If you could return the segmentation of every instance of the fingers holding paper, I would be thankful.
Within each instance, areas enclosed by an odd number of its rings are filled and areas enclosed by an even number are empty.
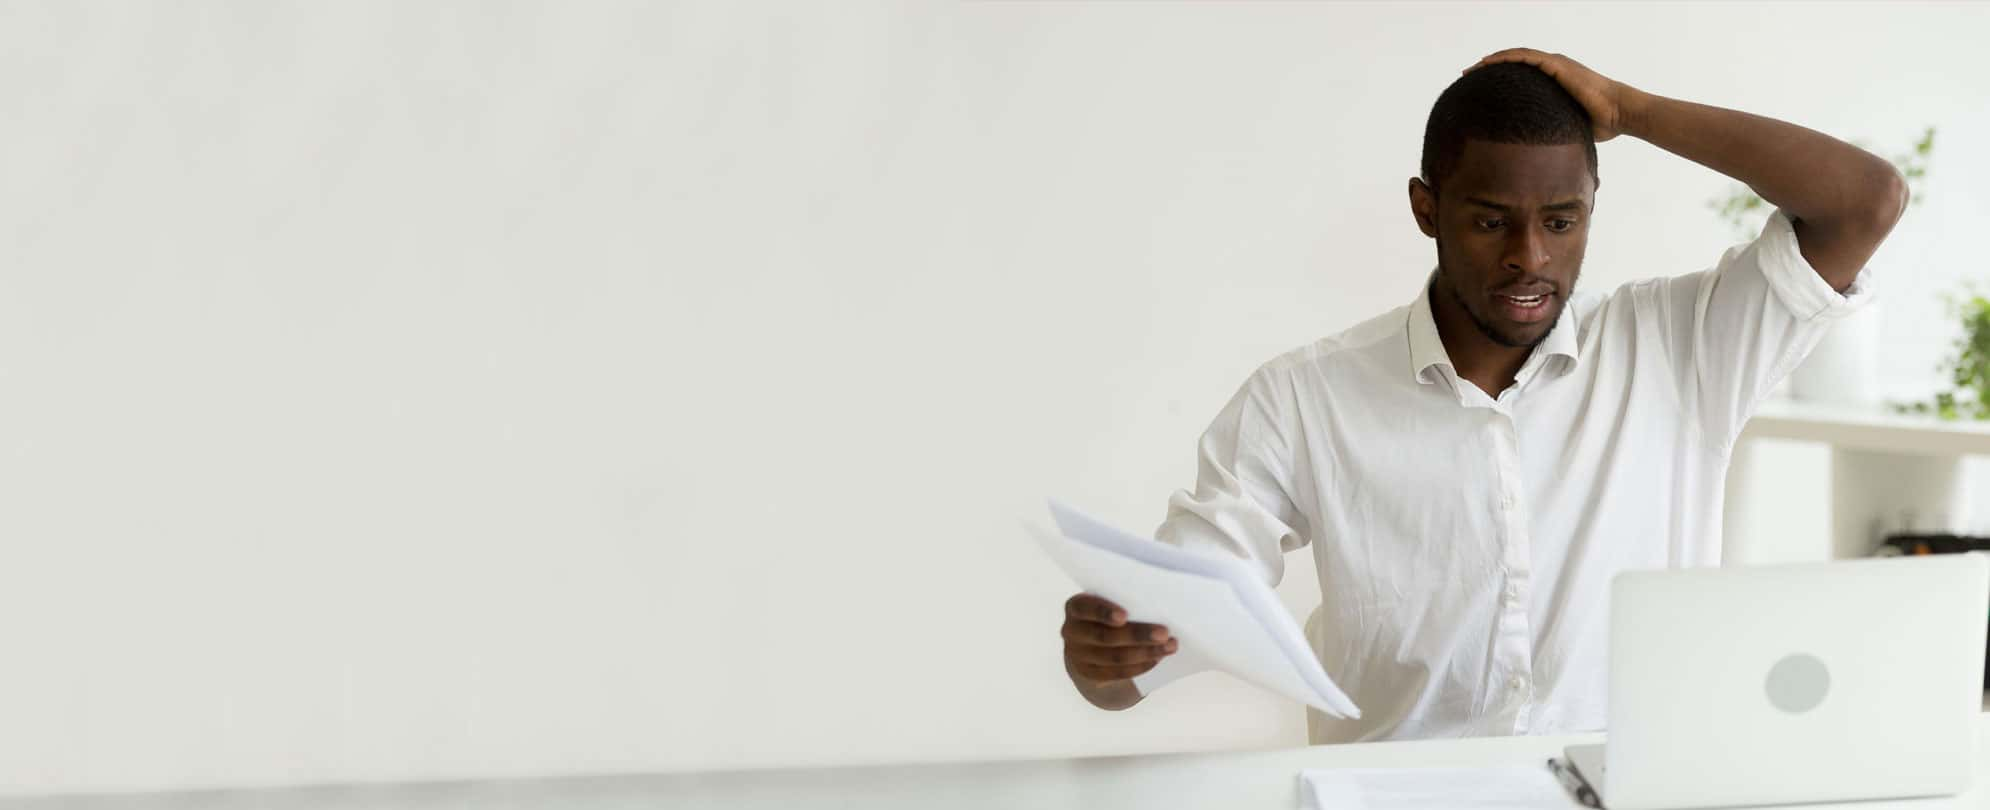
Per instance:
[[[1060,633],[1064,643],[1064,656],[1067,668],[1074,677],[1098,683],[1127,680],[1151,670],[1159,661],[1178,650],[1179,643],[1164,626],[1130,621],[1125,610],[1104,598],[1082,593],[1069,598],[1065,606],[1066,617]]]

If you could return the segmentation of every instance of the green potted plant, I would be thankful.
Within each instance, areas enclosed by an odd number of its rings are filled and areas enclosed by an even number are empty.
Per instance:
[[[1941,371],[1948,388],[1937,392],[1928,400],[1892,404],[1897,412],[1931,414],[1943,419],[1990,419],[1990,299],[1977,290],[1972,289],[1964,294],[1946,297],[1949,309],[1961,322],[1962,334],[1954,343],[1955,353],[1942,364]]]

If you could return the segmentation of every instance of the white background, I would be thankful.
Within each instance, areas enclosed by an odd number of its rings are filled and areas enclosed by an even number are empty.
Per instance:
[[[1974,246],[1990,213],[1990,5],[1272,4],[72,3],[0,3],[0,763],[4,792],[782,766],[1283,746],[1304,742],[1301,710],[1216,675],[1183,681],[1124,714],[1091,710],[1062,675],[1055,630],[1069,586],[1016,527],[1054,493],[1143,533],[1159,521],[1169,491],[1192,484],[1194,439],[1259,361],[1409,301],[1435,258],[1405,203],[1429,104],[1465,64],[1510,44],[1562,51],[1645,90],[1780,117],[1897,152],[1930,123],[1941,128],[1928,196],[1883,254],[1888,387],[1925,388],[1952,329],[1935,296],[1990,269]],[[1707,267],[1734,236],[1705,206],[1727,180],[1626,137],[1601,145],[1602,185],[1584,287]],[[1822,450],[1793,446],[1763,455],[1761,496],[1789,518],[1760,558],[1802,558],[1823,547]],[[1281,590],[1302,615],[1318,586],[1300,575]]]

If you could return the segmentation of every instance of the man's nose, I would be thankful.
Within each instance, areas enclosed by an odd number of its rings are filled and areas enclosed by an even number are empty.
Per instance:
[[[1538,227],[1521,227],[1509,230],[1510,236],[1506,241],[1503,264],[1507,269],[1515,272],[1528,274],[1537,273],[1543,269],[1549,260],[1546,250],[1545,236]]]

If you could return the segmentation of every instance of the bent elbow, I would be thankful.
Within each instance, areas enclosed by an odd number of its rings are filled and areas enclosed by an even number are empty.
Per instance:
[[[1904,176],[1890,164],[1882,164],[1872,185],[1872,199],[1869,209],[1868,223],[1878,235],[1883,236],[1891,232],[1903,216],[1911,200],[1912,192]]]

